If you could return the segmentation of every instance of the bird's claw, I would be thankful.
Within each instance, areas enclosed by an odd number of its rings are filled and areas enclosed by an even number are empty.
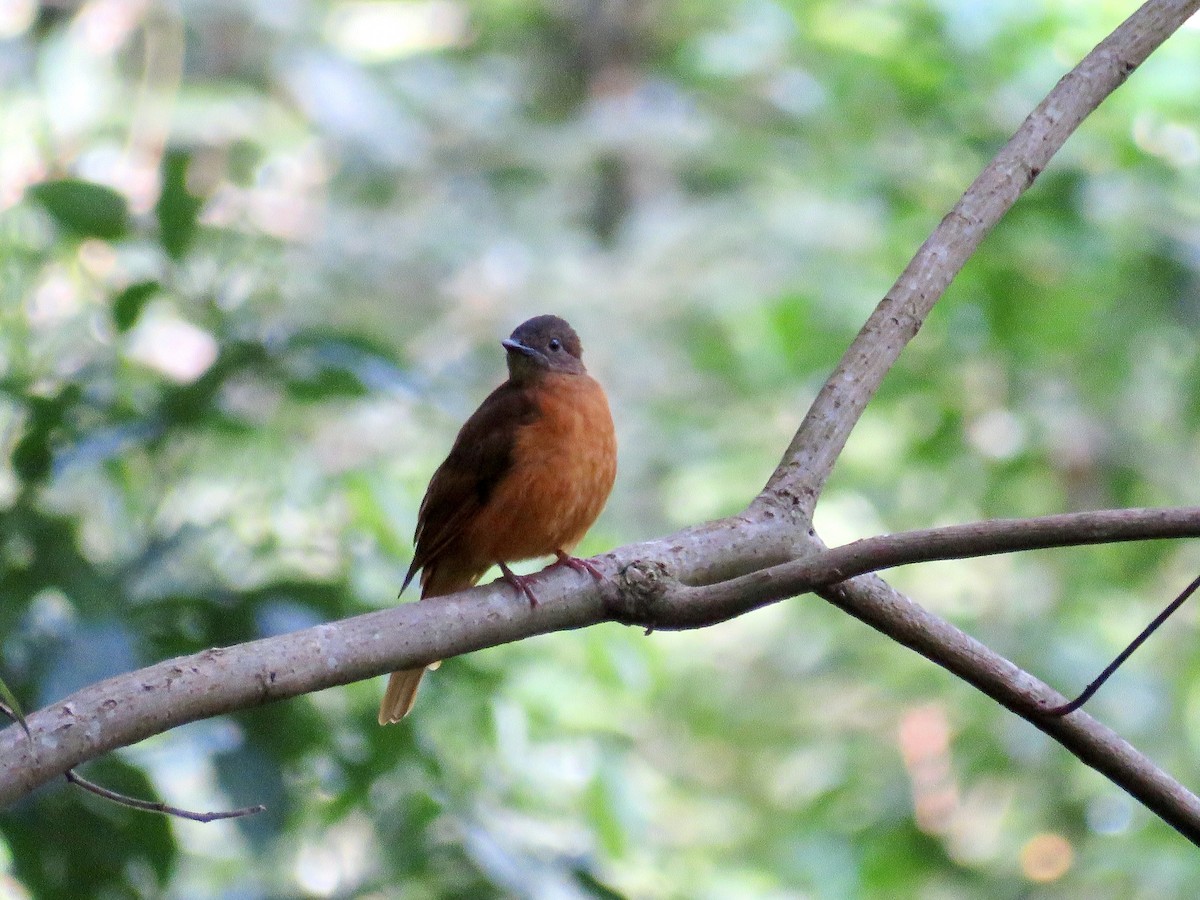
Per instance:
[[[530,585],[536,576],[532,575],[518,575],[512,572],[506,564],[500,563],[499,567],[502,573],[502,579],[511,586],[519,594],[523,594],[528,600],[532,609],[540,605]],[[557,561],[550,566],[565,566],[579,572],[589,574],[597,581],[604,581],[604,575],[596,567],[586,560],[570,556],[562,551],[556,551]]]
[[[578,572],[590,574],[596,581],[600,581],[604,580],[604,575],[593,565],[585,559],[573,557],[561,551],[556,551],[557,561],[552,565],[559,565],[566,566],[573,569]]]
[[[502,573],[502,579],[511,586],[519,595],[523,594],[528,599],[531,610],[539,605],[530,585],[534,577],[529,575],[523,576],[514,573],[502,562],[499,567]]]

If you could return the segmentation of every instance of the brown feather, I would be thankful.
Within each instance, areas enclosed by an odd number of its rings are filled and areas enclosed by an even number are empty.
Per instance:
[[[577,335],[560,318],[539,317],[519,326],[508,343],[510,378],[490,394],[460,429],[449,455],[434,474],[419,509],[413,560],[404,581],[404,588],[420,570],[423,600],[471,587],[494,565],[572,551],[602,510],[616,476],[616,441],[610,412],[603,388],[584,371]],[[379,713],[380,725],[399,721],[412,707],[425,667],[392,673]],[[549,346],[558,337],[559,349]]]

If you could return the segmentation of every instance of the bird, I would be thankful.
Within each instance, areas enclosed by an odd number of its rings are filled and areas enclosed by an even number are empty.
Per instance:
[[[503,341],[509,375],[462,425],[448,455],[432,476],[418,512],[414,555],[401,589],[401,595],[419,570],[422,601],[472,587],[492,566],[498,566],[505,581],[534,608],[539,604],[531,584],[535,576],[514,575],[507,564],[554,555],[552,566],[568,566],[602,581],[603,575],[594,565],[570,555],[603,510],[615,481],[617,461],[615,429],[605,391],[583,366],[581,340],[565,319],[541,314],[522,323]],[[377,718],[381,726],[398,722],[412,709],[423,673],[439,664],[392,672]]]

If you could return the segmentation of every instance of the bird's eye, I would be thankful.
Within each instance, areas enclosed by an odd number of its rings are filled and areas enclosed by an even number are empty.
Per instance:
[[[554,338],[549,341],[548,348],[552,351],[559,351],[562,347],[561,340]]]

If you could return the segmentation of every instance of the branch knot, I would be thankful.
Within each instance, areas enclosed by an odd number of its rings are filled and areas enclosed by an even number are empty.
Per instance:
[[[655,560],[635,560],[620,571],[616,579],[617,591],[608,594],[605,599],[606,610],[612,620],[628,625],[641,625],[646,627],[649,633],[656,625],[655,607],[676,580],[674,573],[665,563]]]

